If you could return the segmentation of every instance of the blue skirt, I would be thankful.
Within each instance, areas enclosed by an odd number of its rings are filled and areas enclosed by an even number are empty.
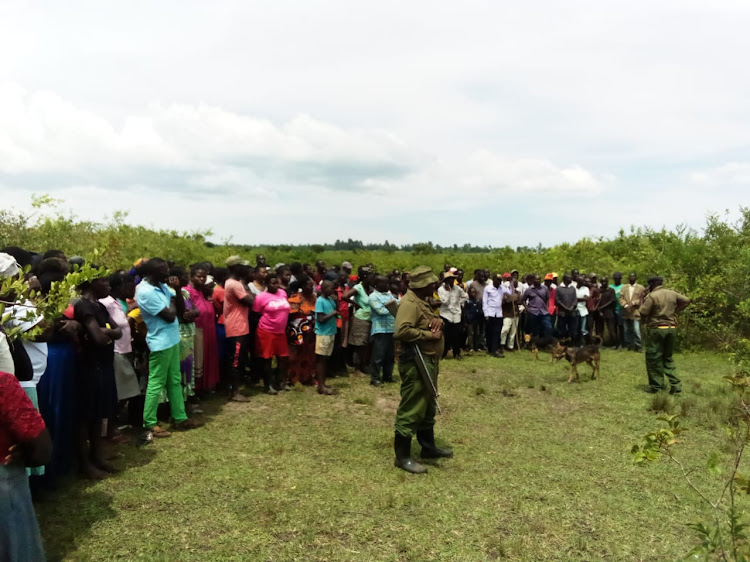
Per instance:
[[[23,467],[0,465],[0,559],[4,562],[36,562],[45,560],[45,556],[41,537],[28,483],[28,477]]]
[[[46,467],[46,473],[49,478],[65,475],[71,471],[74,465],[76,424],[75,395],[76,354],[73,346],[68,343],[48,343],[48,357],[47,368],[37,386],[39,409],[49,432],[53,443],[53,452],[51,461]]]

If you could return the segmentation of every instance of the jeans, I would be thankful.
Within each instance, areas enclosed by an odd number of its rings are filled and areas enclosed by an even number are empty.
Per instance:
[[[382,333],[372,335],[372,350],[370,376],[372,383],[379,382],[382,368],[382,381],[390,383],[393,379],[393,375],[395,356],[395,348],[394,344],[393,333]]]
[[[624,318],[624,344],[628,347],[634,347],[638,349],[642,348],[642,342],[640,324],[639,319],[630,319]]]
[[[589,333],[587,324],[588,314],[578,317],[579,322],[578,333],[583,337],[587,336]]]
[[[552,328],[550,316],[546,314],[535,315],[531,314],[527,314],[526,332],[532,336],[543,337],[549,337],[552,333]]]
[[[181,381],[180,362],[180,346],[177,344],[167,349],[151,352],[149,358],[149,375],[144,407],[143,419],[145,429],[153,429],[157,424],[157,410],[162,390],[166,387],[172,417],[176,423],[183,423],[187,418],[184,406],[184,399]]]
[[[500,341],[503,319],[495,317],[488,317],[486,320],[486,329],[487,351],[490,353],[494,353],[500,349]]]
[[[503,324],[500,339],[500,346],[504,346],[507,349],[513,349],[515,346],[515,341],[518,324],[518,316],[514,317],[507,317],[503,318]]]

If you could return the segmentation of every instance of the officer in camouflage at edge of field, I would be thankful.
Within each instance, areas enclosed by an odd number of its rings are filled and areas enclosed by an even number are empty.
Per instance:
[[[676,324],[677,314],[690,304],[690,299],[672,290],[662,287],[663,281],[661,277],[656,276],[648,278],[649,292],[640,309],[641,321],[648,326],[648,333],[645,350],[645,358],[650,387],[644,390],[649,393],[655,393],[665,390],[664,375],[670,381],[670,394],[677,394],[681,392],[681,382],[677,375],[675,364],[672,356],[676,338]]]
[[[394,448],[396,457],[395,466],[411,473],[422,474],[428,469],[411,458],[411,437],[416,433],[418,441],[422,447],[421,458],[440,458],[453,456],[452,449],[440,449],[435,445],[434,430],[436,402],[418,370],[413,345],[418,345],[424,357],[427,369],[436,387],[440,359],[444,345],[441,318],[432,311],[426,299],[432,295],[438,279],[429,267],[419,266],[410,273],[410,286],[397,311],[394,338],[401,342],[398,365],[401,378],[401,400],[396,414]]]

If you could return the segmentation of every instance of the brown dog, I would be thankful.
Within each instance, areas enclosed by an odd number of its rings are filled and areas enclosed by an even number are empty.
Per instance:
[[[585,363],[592,367],[592,380],[595,380],[600,374],[600,361],[601,359],[599,347],[601,343],[601,338],[595,337],[596,343],[591,344],[579,347],[566,347],[562,346],[558,349],[553,351],[553,359],[560,359],[564,357],[568,360],[571,366],[571,373],[568,382],[580,381],[577,365]]]

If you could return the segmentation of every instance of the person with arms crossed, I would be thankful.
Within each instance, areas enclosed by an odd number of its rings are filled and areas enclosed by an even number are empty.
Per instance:
[[[418,359],[415,346],[419,348],[425,361],[427,372],[436,388],[437,384],[440,358],[443,350],[443,321],[431,309],[427,300],[433,293],[438,280],[430,267],[419,266],[410,273],[410,287],[400,304],[396,317],[395,337],[401,344],[398,364],[401,378],[401,400],[396,414],[394,446],[395,454],[395,466],[411,473],[422,474],[428,469],[411,458],[411,441],[415,433],[422,448],[421,458],[440,458],[453,456],[452,449],[440,449],[435,445],[434,430],[436,402],[420,373],[417,366]]]
[[[681,392],[681,382],[677,375],[673,354],[676,337],[676,325],[677,315],[691,303],[690,299],[672,290],[663,287],[663,278],[655,276],[648,279],[650,292],[646,297],[640,310],[641,318],[649,328],[645,352],[645,357],[649,382],[648,393],[655,393],[666,389],[663,379],[666,375],[670,385],[670,394],[677,394]]]

